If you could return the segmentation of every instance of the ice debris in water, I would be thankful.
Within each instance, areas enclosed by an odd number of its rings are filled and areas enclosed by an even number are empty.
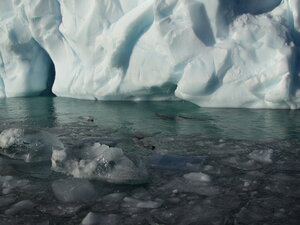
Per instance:
[[[121,219],[118,215],[112,214],[106,215],[102,215],[98,213],[89,212],[85,218],[83,219],[81,224],[84,225],[116,225],[120,223],[120,219]]]
[[[8,194],[15,190],[22,190],[27,188],[30,187],[30,184],[28,180],[24,179],[18,179],[11,176],[0,176],[0,190],[2,190],[2,194]]]
[[[99,143],[94,143],[96,144],[76,147],[69,149],[57,149],[53,151],[52,158],[52,169],[55,171],[65,173],[74,177],[81,178],[99,179],[114,183],[142,183],[147,182],[148,175],[146,170],[141,163],[135,163],[126,156],[120,148],[103,145]]]
[[[14,215],[24,210],[28,210],[33,208],[35,205],[32,201],[28,200],[24,200],[22,201],[21,201],[15,204],[5,211],[5,214],[10,215]]]
[[[89,181],[85,180],[72,178],[67,178],[69,179],[63,179],[57,180],[52,183],[52,189],[57,199],[63,202],[91,202],[95,201],[97,197],[97,193],[93,186]]]
[[[265,163],[271,163],[274,161],[272,160],[273,154],[273,150],[271,149],[267,149],[269,150],[256,150],[252,152],[249,154],[249,158],[254,160],[258,162]]]
[[[22,129],[10,128],[12,129],[8,129],[1,132],[0,137],[0,148],[8,148],[14,144],[16,144],[20,139],[23,134],[23,130]]]
[[[37,209],[44,214],[48,214],[54,217],[70,217],[74,216],[83,209],[87,207],[86,206],[85,203],[80,204],[76,203],[74,204],[73,202],[67,203],[64,202],[59,204],[53,204],[45,202],[45,205],[44,203],[37,205]]]
[[[211,177],[208,175],[201,172],[196,173],[194,172],[190,173],[186,174],[185,173],[184,178],[191,181],[205,182],[209,182],[211,181]]]
[[[170,170],[192,171],[198,171],[201,169],[204,162],[206,158],[205,156],[188,156],[168,155],[153,155],[147,159],[147,163],[150,167],[159,169]]]
[[[0,135],[0,154],[7,156],[14,159],[19,159],[23,160],[27,162],[34,162],[47,161],[51,159],[52,149],[55,148],[63,148],[63,143],[54,135],[48,132],[31,129],[9,128],[11,129],[4,130]]]
[[[15,202],[15,198],[12,196],[0,196],[0,208],[9,206],[10,205]]]
[[[176,192],[192,193],[204,196],[211,196],[218,195],[220,192],[220,188],[217,186],[215,186],[209,182],[201,182],[189,179],[175,178],[175,179],[166,184],[159,189],[162,191],[168,191],[168,192],[172,190]]]
[[[162,201],[161,200],[157,201],[145,200],[141,200],[129,197],[125,197],[123,200],[124,202],[123,207],[135,208],[152,209],[158,208],[162,205]]]

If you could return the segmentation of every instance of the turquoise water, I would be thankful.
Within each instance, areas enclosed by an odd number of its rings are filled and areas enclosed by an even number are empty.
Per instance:
[[[0,148],[0,224],[79,224],[90,213],[99,220],[97,224],[163,224],[167,225],[178,224],[299,224],[300,202],[300,163],[299,159],[300,147],[300,111],[280,110],[220,109],[200,108],[188,102],[109,102],[87,101],[64,98],[37,97],[39,98],[16,98],[0,100],[0,132],[15,129],[23,132],[18,141],[6,148]],[[112,157],[119,157],[114,145],[122,150],[121,158],[115,158],[105,165],[99,163],[93,173],[77,171],[80,166],[71,166],[70,162],[89,162],[98,157],[100,149],[94,148],[96,143],[111,145],[109,152],[116,152]],[[63,160],[53,164],[53,151],[58,150],[68,154]],[[127,168],[136,168],[128,174],[129,179],[125,179]],[[23,208],[15,204],[25,200]],[[157,157],[165,157],[160,162]],[[52,143],[58,143],[59,148]]]
[[[17,98],[0,100],[0,122],[2,126],[15,123],[21,126],[46,127],[55,127],[78,121],[78,117],[83,116],[90,116],[94,118],[94,124],[101,127],[111,129],[118,129],[122,128],[131,131],[154,132],[161,131],[159,132],[174,134],[200,134],[223,138],[255,140],[260,139],[297,139],[300,131],[300,110],[263,110],[241,109],[220,109],[202,108],[187,102],[177,101],[179,102],[110,102],[88,101],[64,98],[51,98],[41,97],[39,98]],[[170,117],[163,119],[160,115]]]

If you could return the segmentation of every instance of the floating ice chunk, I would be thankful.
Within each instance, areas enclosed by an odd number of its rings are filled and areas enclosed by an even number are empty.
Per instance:
[[[35,205],[32,201],[28,200],[24,200],[22,201],[21,201],[15,204],[5,211],[5,214],[10,215],[14,215],[24,210],[28,210],[33,208]]]
[[[53,150],[51,159],[52,163],[52,169],[56,170],[61,166],[61,162],[66,159],[67,155],[65,151],[63,150]]]
[[[89,212],[84,219],[83,219],[81,224],[84,225],[115,225],[119,224],[121,219],[118,215],[112,214],[106,215],[102,215],[98,213]]]
[[[56,171],[68,174],[78,178],[84,178],[101,179],[113,183],[143,183],[147,181],[148,175],[146,169],[141,165],[136,165],[134,162],[124,155],[122,149],[99,144],[101,143],[96,143],[90,147],[90,145],[83,147],[81,146],[78,148],[54,150],[52,156],[52,169]]]
[[[194,173],[189,173],[184,175],[184,178],[191,181],[205,182],[209,182],[211,181],[211,177],[208,175],[201,172],[195,173],[197,172],[192,172]]]
[[[86,138],[80,141],[85,144],[94,143],[100,143],[106,145],[110,147],[116,147],[116,146],[120,141],[120,139],[109,138],[101,137],[88,137],[90,138]]]
[[[119,207],[122,202],[123,198],[128,194],[124,193],[112,193],[104,196],[103,196],[98,199],[97,200],[96,204],[93,205],[92,210],[95,211],[103,211],[103,207],[105,207],[106,212],[111,211],[119,210]]]
[[[41,205],[41,204],[37,206],[37,209],[43,213],[46,214],[48,214],[55,217],[71,217],[76,215],[81,209],[86,208],[87,207],[83,204],[79,204],[69,203],[57,204],[53,205],[53,203],[51,204]]]
[[[159,169],[170,170],[194,171],[198,171],[201,169],[204,162],[207,157],[203,156],[188,156],[168,155],[153,155],[147,159],[147,163],[150,167]]]
[[[23,190],[29,187],[30,185],[29,181],[25,179],[18,179],[11,176],[0,176],[0,189],[2,189],[2,193],[4,194],[8,194],[16,190]]]
[[[237,156],[236,157],[232,157],[225,159],[224,160],[225,163],[235,168],[241,169],[244,170],[256,170],[262,167],[261,166],[261,165],[254,160],[252,159],[245,159],[241,157]]]
[[[72,178],[67,178],[69,179],[63,179],[54,181],[52,184],[52,189],[57,199],[63,202],[91,202],[95,201],[97,197],[97,193],[93,186],[89,181],[85,180]]]
[[[20,138],[24,135],[24,131],[22,129],[12,128],[10,129],[8,129],[1,132],[0,137],[0,148],[7,148],[19,142],[20,142]]]
[[[84,225],[95,225],[100,224],[101,216],[98,214],[91,212],[89,212],[84,219],[83,219],[81,224]]]
[[[122,206],[125,207],[137,208],[152,209],[158,208],[162,205],[162,201],[152,201],[150,200],[144,201],[137,199],[129,197],[126,197],[123,199],[124,203]]]
[[[0,208],[9,206],[10,205],[16,201],[16,199],[12,197],[2,196],[0,198]]]
[[[220,193],[220,188],[216,186],[211,185],[209,182],[195,182],[194,180],[190,180],[181,178],[177,179],[175,179],[165,185],[160,188],[162,190],[176,190],[176,192],[180,192],[193,193],[205,196],[212,196],[216,195]]]
[[[274,161],[272,160],[273,154],[273,150],[271,149],[267,149],[269,150],[256,150],[252,152],[249,154],[249,158],[254,160],[258,162],[265,163],[271,163]]]
[[[51,159],[52,151],[53,148],[63,148],[64,145],[62,143],[56,136],[48,132],[44,131],[33,130],[27,129],[17,129],[11,128],[13,129],[8,129],[3,131],[0,135],[0,153],[14,159],[21,159],[27,162],[33,162],[46,161]]]
[[[126,195],[125,193],[112,193],[107,195],[106,195],[102,197],[97,201],[108,202],[117,202],[122,200]]]

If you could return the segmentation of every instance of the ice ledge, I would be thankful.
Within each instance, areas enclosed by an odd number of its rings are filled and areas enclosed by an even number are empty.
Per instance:
[[[52,92],[59,96],[87,99],[112,100],[171,100],[177,97],[190,101],[203,107],[287,108],[295,109],[300,107],[299,59],[298,54],[300,39],[299,16],[300,0],[267,0],[262,3],[258,0],[240,1],[228,0],[225,5],[222,0],[114,0],[110,1],[100,0],[77,1],[73,0],[2,0],[0,4],[0,98],[33,95],[37,95],[45,90],[51,73],[51,60],[54,64],[56,73]]]

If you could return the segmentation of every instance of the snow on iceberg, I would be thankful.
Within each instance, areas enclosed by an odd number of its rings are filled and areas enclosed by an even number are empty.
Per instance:
[[[88,0],[84,1],[66,0],[2,0],[0,4],[0,97],[8,97],[38,94],[47,88],[47,82],[52,75],[51,62],[55,67],[55,81],[52,89],[55,95],[85,99],[114,100],[156,100],[181,98],[205,107],[287,108],[300,108],[300,89],[298,48],[300,41],[300,23],[299,18],[300,0],[187,0]]]

